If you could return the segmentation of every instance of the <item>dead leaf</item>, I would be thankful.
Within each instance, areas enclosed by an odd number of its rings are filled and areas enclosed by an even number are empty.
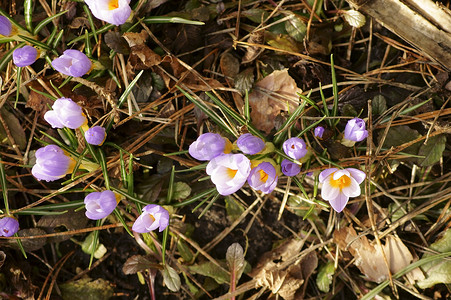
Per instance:
[[[81,17],[77,17],[72,20],[72,22],[67,26],[71,29],[78,29],[82,27],[89,27],[89,21],[87,18]]]
[[[126,39],[118,32],[117,32],[110,31],[105,34],[104,39],[107,46],[118,53],[123,54],[129,54],[130,52],[130,47],[128,44]]]
[[[277,70],[267,76],[256,84],[254,89],[249,96],[249,103],[252,110],[251,115],[252,123],[260,130],[265,131],[268,135],[275,126],[275,118],[283,111],[293,112],[294,110],[299,104],[297,93],[301,93],[303,91],[298,88],[295,81],[288,73],[288,69],[283,70]]]
[[[301,298],[298,293],[303,293],[299,289],[317,267],[317,260],[316,253],[311,252],[305,257],[300,260],[299,255],[305,241],[293,239],[284,243],[272,251],[265,253],[262,257],[254,270],[248,274],[256,280],[256,285],[268,288],[272,293],[280,295],[285,300],[297,299]]]
[[[134,274],[150,269],[162,269],[161,265],[156,262],[154,258],[150,256],[135,255],[130,257],[129,257],[125,263],[124,264],[122,269],[123,273],[127,275]]]
[[[143,45],[146,41],[148,37],[148,36],[147,32],[143,29],[140,33],[128,32],[123,34],[123,38],[127,41],[130,47],[133,47],[139,45]]]
[[[237,75],[239,72],[240,67],[239,62],[239,61],[235,56],[228,52],[225,52],[225,53],[221,55],[220,62],[220,67],[223,74],[227,77],[234,79]],[[230,81],[226,78],[228,82]],[[228,83],[231,85],[233,84]]]
[[[132,46],[130,52],[129,62],[134,70],[139,70],[148,69],[154,66],[159,64],[162,60],[161,56],[156,53],[152,50],[147,46],[147,45],[144,44],[140,45]]]
[[[244,64],[249,63],[256,59],[264,50],[264,48],[263,47],[253,46],[248,46],[245,54],[242,60],[243,65]],[[265,31],[261,30],[256,32],[251,33],[251,34],[248,40],[248,43],[253,44],[264,44],[265,37],[264,32]]]
[[[80,211],[76,212],[72,211],[67,211],[69,212],[59,215],[49,215],[43,216],[37,223],[37,227],[44,229],[48,233],[50,233],[75,230],[84,228],[87,226],[88,220],[85,216],[84,211]],[[66,240],[72,237],[68,235],[66,236],[59,236],[47,238],[49,242],[58,242]]]
[[[355,258],[355,264],[366,277],[370,280],[379,283],[388,279],[388,273],[387,266],[384,260],[383,253],[384,252],[387,259],[390,271],[393,274],[403,269],[413,261],[413,257],[408,249],[400,239],[392,235],[388,235],[385,240],[385,245],[382,246],[383,249],[377,245],[375,241],[371,242],[364,236],[359,237],[352,227],[347,227],[334,231],[334,240],[339,246],[342,251],[349,251]]]

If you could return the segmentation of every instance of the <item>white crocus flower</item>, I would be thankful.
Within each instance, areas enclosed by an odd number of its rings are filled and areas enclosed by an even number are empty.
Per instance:
[[[346,205],[350,197],[358,197],[361,193],[360,184],[365,180],[366,175],[363,171],[353,168],[342,169],[334,168],[330,168],[321,172],[319,176],[319,180],[322,184],[321,196],[325,200],[329,201],[333,209],[338,212],[342,211]]]
[[[131,13],[131,9],[129,4],[131,0],[85,0],[85,2],[88,6],[94,16],[99,19],[104,21],[118,26],[124,24],[129,17]]]

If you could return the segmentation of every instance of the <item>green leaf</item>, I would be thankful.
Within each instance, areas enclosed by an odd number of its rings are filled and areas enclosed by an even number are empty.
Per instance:
[[[179,239],[177,243],[177,249],[182,258],[187,262],[189,262],[193,259],[193,255],[189,248],[186,244],[182,239]]]
[[[253,22],[259,24],[263,22],[267,19],[269,15],[267,11],[263,9],[250,9],[242,12],[241,14],[246,17]]]
[[[429,139],[427,144],[422,144],[419,150],[418,155],[426,157],[418,159],[420,165],[424,167],[426,166],[430,166],[438,162],[442,156],[445,148],[446,142],[446,135],[439,135],[433,137]]]
[[[435,261],[425,264],[422,268],[426,275],[426,279],[417,282],[418,286],[423,289],[428,288],[440,283],[447,284],[451,284],[451,261],[447,260],[435,260]],[[431,249],[442,253],[451,251],[451,229],[448,229],[442,237],[432,244],[430,246]],[[433,255],[425,253],[423,257],[424,258],[428,257]]]
[[[395,147],[404,144],[416,139],[421,136],[417,131],[407,126],[397,126],[389,129],[386,138],[384,142],[383,147],[388,149],[391,147]],[[417,142],[416,144],[409,146],[401,151],[411,154],[417,154],[420,146]],[[378,133],[383,133],[383,130]],[[379,139],[380,141],[380,136]]]
[[[230,196],[226,196],[225,198],[225,202],[227,215],[230,221],[233,222],[239,218],[245,210],[243,206],[238,202],[237,203],[236,199]]]
[[[385,97],[381,95],[376,95],[372,100],[372,113],[375,115],[380,115],[386,111],[387,109],[387,105]]]
[[[191,272],[212,278],[219,284],[229,283],[229,278],[230,276],[221,268],[217,265],[209,261],[207,261],[200,264],[194,265],[188,267]]]
[[[185,199],[190,196],[191,192],[191,187],[187,184],[183,182],[177,182],[174,184],[173,199],[176,200],[181,200]]]
[[[329,261],[328,263],[320,267],[318,275],[316,279],[317,286],[319,290],[325,293],[328,293],[330,289],[330,285],[331,285],[333,279],[333,275],[335,271],[334,263],[333,261]]]
[[[114,292],[113,288],[109,282],[100,278],[93,280],[89,278],[83,278],[76,281],[71,282],[60,285],[63,300],[106,300],[112,297]]]
[[[97,243],[96,243],[94,233],[96,232],[91,232],[86,238],[81,245],[82,249],[83,252],[87,254],[91,254],[93,250],[93,245],[97,244],[97,246],[94,252],[94,256],[97,260],[101,258],[106,254],[107,250],[103,244]]]
[[[164,269],[162,272],[164,282],[168,289],[174,292],[176,292],[180,289],[181,285],[181,281],[179,276],[178,274],[173,268],[166,264]]]
[[[305,36],[307,31],[307,27],[305,23],[295,14],[293,13],[289,19],[285,22],[285,28],[288,34],[294,39],[299,42],[303,42]]]

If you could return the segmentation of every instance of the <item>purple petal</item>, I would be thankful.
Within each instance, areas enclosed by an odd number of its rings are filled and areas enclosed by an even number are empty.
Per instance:
[[[350,198],[346,196],[342,193],[339,193],[339,194],[335,199],[329,200],[329,202],[333,209],[338,213],[339,213],[343,210],[347,203],[349,199]]]
[[[325,170],[324,170],[320,173],[319,178],[319,182],[323,183],[328,176],[333,173],[339,170],[337,169],[339,168],[330,168]]]
[[[356,180],[358,184],[361,184],[364,180],[366,177],[366,173],[358,169],[352,168],[347,168],[346,170],[350,173],[352,177]]]

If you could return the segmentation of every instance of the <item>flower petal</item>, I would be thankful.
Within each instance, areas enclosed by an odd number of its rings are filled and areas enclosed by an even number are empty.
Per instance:
[[[330,168],[328,169],[327,169],[321,172],[319,176],[319,180],[322,184],[328,176],[337,171],[338,171],[338,168]]]
[[[350,180],[351,184],[347,187],[343,187],[342,189],[342,193],[348,197],[356,197],[360,195],[361,194],[361,190],[359,185],[357,181],[353,178],[351,176]]]
[[[324,200],[328,200],[329,201],[336,198],[340,192],[340,190],[339,188],[335,188],[329,183],[330,179],[330,177],[328,177],[324,182],[321,191],[321,195]]]
[[[364,180],[366,177],[366,173],[358,169],[352,168],[348,168],[345,170],[348,170],[352,177],[356,180],[358,184],[361,184]]]
[[[340,212],[343,210],[347,203],[349,199],[349,197],[348,197],[342,193],[339,193],[337,197],[331,200],[329,200],[330,204],[335,211],[339,213]]]

